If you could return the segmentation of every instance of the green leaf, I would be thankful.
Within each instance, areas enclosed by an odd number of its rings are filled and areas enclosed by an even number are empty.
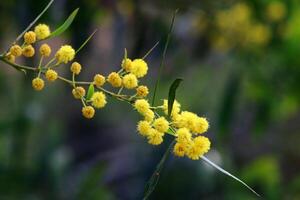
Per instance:
[[[163,168],[164,164],[168,157],[176,141],[175,138],[173,140],[168,147],[168,148],[164,154],[162,158],[156,167],[156,170],[154,172],[146,185],[144,196],[143,200],[146,200],[154,190],[159,180],[161,172]]]
[[[89,84],[91,85],[89,86],[87,95],[86,99],[89,100],[90,100],[94,93],[94,85],[93,84]]]
[[[172,112],[173,106],[174,100],[175,102],[176,91],[178,87],[183,80],[184,79],[178,78],[175,80],[174,81],[170,87],[169,91],[168,100],[168,114],[169,118]]]
[[[204,156],[201,156],[201,159],[205,161],[207,163],[215,168],[226,175],[234,179],[242,184],[246,187],[252,192],[259,197],[261,196],[253,189],[244,182],[235,176],[225,170],[213,162],[209,160],[209,159]]]
[[[97,29],[95,30],[94,31],[83,43],[76,51],[76,54],[85,46],[94,35],[97,31]]]
[[[171,23],[167,36],[166,42],[164,46],[164,49],[162,57],[159,68],[159,70],[153,93],[151,105],[154,106],[155,103],[156,93],[157,90],[159,85],[161,75],[164,67],[164,63],[167,50],[170,40],[172,31],[173,29],[174,24],[176,15],[178,11],[178,9],[176,9],[173,14]]]
[[[78,12],[79,8],[78,8],[74,10],[62,25],[50,34],[50,36],[46,39],[52,38],[61,34],[68,29],[71,24],[75,18]]]

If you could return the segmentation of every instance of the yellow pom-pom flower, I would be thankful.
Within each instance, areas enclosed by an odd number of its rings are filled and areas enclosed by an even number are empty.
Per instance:
[[[56,80],[58,76],[57,72],[51,69],[48,69],[45,74],[47,80],[52,82]]]
[[[91,98],[92,104],[95,108],[103,108],[106,104],[107,103],[105,94],[102,92],[95,92],[92,96]]]
[[[148,87],[143,85],[139,86],[138,86],[136,90],[137,96],[140,97],[146,97],[149,93]]]
[[[112,74],[111,72],[107,78],[107,81],[114,87],[121,87],[122,85],[122,80],[118,73],[114,72],[112,72]]]
[[[36,42],[36,36],[35,32],[31,31],[27,32],[24,34],[24,40],[26,44],[32,44]]]
[[[176,156],[181,157],[183,157],[188,150],[188,146],[184,143],[177,142],[174,147],[173,152]]]
[[[194,139],[194,140],[191,144],[187,153],[187,155],[190,159],[197,160],[204,154],[207,153],[210,148],[210,143],[209,139],[203,136],[199,136]]]
[[[155,116],[154,112],[150,109],[149,109],[144,112],[146,113],[143,113],[143,114],[145,121],[152,122]]]
[[[150,132],[152,128],[149,122],[147,121],[140,121],[137,126],[137,129],[139,133],[143,136],[147,136]]]
[[[151,129],[148,134],[147,136],[148,140],[148,143],[154,145],[158,145],[162,143],[163,141],[163,136],[164,134],[160,132],[155,129]]]
[[[18,45],[13,45],[10,49],[11,56],[12,55],[16,57],[23,55],[22,54],[22,48]]]
[[[177,136],[176,141],[180,143],[184,143],[185,144],[191,142],[192,136],[190,132],[187,128],[181,128],[177,130],[176,133]]]
[[[150,105],[147,100],[143,99],[139,99],[135,101],[134,106],[137,111],[141,114],[143,115],[148,111],[150,110]]]
[[[8,53],[5,57],[5,59],[11,63],[14,63],[15,61],[15,56],[14,56],[10,53]]]
[[[148,70],[148,66],[146,62],[142,59],[136,59],[134,60],[133,60],[131,64],[131,68],[130,72],[134,74],[135,76],[136,74],[136,77],[140,78],[146,75]]]
[[[104,85],[105,81],[106,81],[104,76],[99,74],[96,74],[94,77],[94,83],[98,88]]]
[[[132,63],[131,59],[127,58],[122,60],[122,64],[121,65],[123,69],[127,72],[131,72],[132,68]]]
[[[132,89],[136,87],[137,87],[138,83],[138,81],[135,75],[130,73],[130,74],[125,75],[123,78],[123,86],[128,89]]]
[[[22,54],[26,57],[30,57],[34,56],[35,52],[35,50],[32,45],[27,45],[27,46],[23,48]]]
[[[201,133],[199,134],[207,132],[208,128],[209,128],[209,124],[206,118],[200,117],[198,117],[197,120],[196,131],[194,132],[199,133]]]
[[[175,100],[173,104],[171,116],[173,117],[177,115],[178,115],[179,111],[180,113],[180,107],[182,106],[178,103],[179,102]],[[168,115],[168,100],[164,99],[163,101],[163,105],[162,107],[165,114]]]
[[[75,88],[72,90],[72,93],[75,99],[80,99],[85,96],[86,92],[84,88],[80,86]]]
[[[163,132],[164,133],[168,131],[169,127],[169,123],[164,117],[160,117],[156,119],[155,119],[153,123],[154,128],[160,132]]]
[[[45,43],[46,44],[42,44],[40,47],[39,51],[41,55],[45,57],[49,57],[51,53],[51,49],[49,45]]]
[[[38,40],[41,40],[46,38],[49,37],[51,32],[50,33],[50,29],[48,25],[44,24],[40,24],[36,26],[34,30],[35,33]]]
[[[178,117],[176,122],[175,122],[177,127],[181,128],[183,127],[187,128],[192,132],[196,134],[198,133],[202,133],[206,132],[209,126],[209,125],[206,119],[205,118],[201,118],[199,117],[194,113],[186,111],[183,111]]]
[[[40,78],[38,77],[32,80],[32,87],[37,91],[41,91],[44,87],[44,81]]]
[[[76,62],[73,62],[70,68],[71,72],[77,75],[81,72],[81,68],[82,68],[80,63]]]
[[[86,106],[82,108],[82,113],[85,118],[90,119],[94,117],[95,113],[95,111],[93,107],[91,106]]]
[[[58,61],[58,63],[68,63],[68,62],[73,60],[75,55],[75,50],[69,45],[63,45],[57,52],[55,56]]]

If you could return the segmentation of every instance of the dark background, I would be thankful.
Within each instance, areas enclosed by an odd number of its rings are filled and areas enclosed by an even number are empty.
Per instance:
[[[168,88],[175,78],[181,77],[185,79],[178,91],[178,99],[184,108],[207,117],[211,123],[208,135],[212,142],[212,149],[206,156],[244,180],[266,199],[300,199],[300,106],[300,94],[299,90],[300,70],[300,2],[295,0],[278,1],[266,0],[251,0],[243,1],[225,0],[211,1],[149,0],[141,1],[57,0],[39,21],[50,25],[52,30],[59,26],[74,9],[80,7],[79,14],[69,30],[59,37],[48,41],[54,51],[64,44],[71,44],[77,49],[96,27],[99,31],[75,59],[84,65],[80,80],[92,80],[93,74],[102,73],[106,75],[111,71],[119,68],[126,47],[130,58],[142,57],[158,40],[162,43],[148,56],[149,75],[141,81],[153,91],[165,40],[174,10],[179,8],[158,94],[158,99],[167,98]],[[34,92],[31,87],[32,73],[26,76],[1,62],[0,80],[0,199],[142,199],[145,184],[172,139],[166,136],[164,144],[157,147],[150,146],[136,132],[135,127],[140,116],[128,105],[110,98],[106,107],[98,111],[93,121],[82,118],[80,101],[73,100],[70,87],[62,82],[48,83],[42,92]],[[252,193],[240,184],[220,173],[202,162],[171,156],[168,160],[156,189],[149,199],[257,199]],[[1,0],[0,5],[0,47],[2,53],[23,29],[34,19],[49,1],[43,0]],[[37,58],[17,61],[32,66],[37,65]],[[59,68],[59,73],[69,78],[69,67]],[[279,8],[270,7],[278,2]]]

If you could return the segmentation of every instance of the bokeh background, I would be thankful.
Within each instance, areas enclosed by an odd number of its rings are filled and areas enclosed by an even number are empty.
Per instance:
[[[146,58],[150,68],[149,75],[141,81],[153,88],[157,75],[164,44],[174,9],[179,9],[167,56],[158,94],[158,105],[167,95],[169,86],[175,78],[181,77],[185,79],[177,94],[177,99],[182,103],[182,107],[207,117],[211,126],[207,136],[212,140],[212,149],[206,156],[244,180],[266,199],[300,199],[300,90],[300,2],[296,0],[220,0],[216,1],[204,0],[143,0],[57,0],[39,22],[49,23],[52,30],[59,26],[75,8],[80,7],[80,12],[69,30],[59,37],[48,41],[54,50],[66,43],[78,48],[94,29],[99,29],[91,41],[78,55],[76,60],[83,64],[83,73],[78,77],[82,80],[91,80],[94,73],[108,73],[119,68],[126,47],[130,58],[142,57],[158,40],[162,43]],[[81,104],[73,99],[70,86],[58,81],[47,85],[42,92],[34,92],[31,87],[32,73],[26,76],[1,62],[0,72],[0,199],[68,199],[125,199],[142,199],[145,184],[171,140],[167,135],[164,144],[158,147],[153,147],[137,134],[135,128],[139,117],[129,105],[111,99],[105,108],[97,112],[95,120],[86,120],[81,115]],[[257,199],[249,190],[202,162],[171,156],[168,160],[156,189],[149,199]],[[3,52],[15,38],[38,14],[46,4],[48,0],[1,0],[0,5],[0,47]],[[29,65],[37,65],[37,58],[17,61]],[[60,75],[70,76],[68,66],[59,68]]]

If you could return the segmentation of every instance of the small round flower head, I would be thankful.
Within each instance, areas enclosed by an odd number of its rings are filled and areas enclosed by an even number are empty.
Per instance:
[[[103,108],[106,104],[107,103],[105,94],[102,92],[95,92],[91,98],[92,104],[95,108]]]
[[[70,68],[71,72],[77,75],[81,72],[81,68],[82,68],[80,63],[76,62],[73,62]]]
[[[22,54],[22,48],[18,45],[13,45],[10,49],[11,56],[12,55],[16,57],[23,55]]]
[[[108,82],[114,87],[121,87],[122,85],[122,80],[118,73],[114,72],[110,73],[107,79]]]
[[[183,111],[180,115],[178,122],[176,122],[176,125],[181,128],[184,127],[188,128],[191,132],[196,133],[202,133],[208,129],[208,124],[205,118],[200,118],[194,113],[186,111]]]
[[[106,81],[104,76],[99,74],[96,74],[94,77],[94,85],[95,83],[96,87],[100,87],[104,85],[105,81]]]
[[[190,159],[197,160],[204,154],[207,153],[210,148],[210,143],[209,139],[203,136],[199,136],[194,139],[194,140],[191,144],[187,153],[187,155]]]
[[[15,56],[14,56],[10,53],[8,53],[5,57],[5,59],[11,63],[15,63]]]
[[[72,93],[75,99],[80,99],[85,96],[86,92],[84,88],[79,86],[80,87],[77,87],[72,90]]]
[[[35,33],[38,40],[41,40],[46,38],[49,37],[50,33],[51,33],[50,30],[49,26],[48,26],[45,24],[40,24],[36,26],[34,30]]]
[[[153,123],[154,128],[159,131],[164,133],[168,131],[169,127],[169,123],[164,117],[160,117],[156,119],[155,119]]]
[[[82,113],[85,118],[90,119],[94,117],[95,113],[95,111],[93,107],[91,106],[86,106],[82,108]]]
[[[147,109],[149,110],[146,110],[144,114],[143,114],[145,121],[152,122],[155,116],[153,111],[151,109]]]
[[[51,49],[49,45],[45,43],[46,44],[43,44],[41,45],[39,50],[41,55],[45,57],[49,57],[51,53]]]
[[[148,70],[148,66],[146,62],[142,59],[136,59],[132,61],[131,66],[132,64],[131,69],[132,67],[131,72],[132,73],[137,76],[136,77],[140,78],[146,75]]]
[[[137,124],[137,129],[139,133],[143,136],[147,136],[150,132],[150,131],[152,128],[149,122],[147,121],[139,121],[138,126]]]
[[[266,11],[267,15],[267,16],[270,21],[277,22],[284,18],[286,15],[286,7],[284,3],[279,1],[272,1],[268,6]]]
[[[148,143],[154,145],[158,145],[162,143],[163,141],[163,136],[164,134],[160,132],[155,129],[150,129],[148,136],[147,134],[148,142]]]
[[[58,76],[57,72],[51,69],[48,69],[45,74],[47,80],[52,82],[56,80]]]
[[[138,83],[138,81],[135,75],[130,73],[130,74],[125,75],[123,78],[123,86],[128,89],[132,89],[136,87],[137,87]]]
[[[181,157],[183,157],[187,151],[188,150],[188,146],[184,143],[177,142],[174,147],[173,152],[176,156]]]
[[[32,45],[26,45],[28,46],[24,47],[22,52],[25,57],[33,57],[35,53],[35,50]]]
[[[26,44],[32,44],[36,42],[36,36],[35,32],[31,31],[27,32],[24,34],[24,40]]]
[[[37,91],[41,91],[44,87],[44,81],[42,79],[37,77],[38,78],[33,79],[32,82],[32,87]]]
[[[175,100],[173,104],[172,111],[171,115],[172,117],[177,115],[180,111],[180,107],[182,106],[178,103],[179,102]],[[163,110],[166,115],[168,115],[168,100],[164,99],[163,102]]]
[[[136,90],[137,96],[140,97],[146,97],[149,93],[148,87],[143,85],[139,86],[138,86]]]
[[[58,62],[58,63],[62,63],[62,62],[66,64],[67,62],[68,64],[68,62],[73,60],[75,55],[75,50],[69,45],[64,45],[57,51],[55,56]]]
[[[134,106],[137,111],[141,114],[143,115],[148,111],[150,110],[150,105],[147,100],[143,99],[139,99],[135,101]]]
[[[206,118],[200,117],[198,117],[196,121],[197,125],[196,126],[196,131],[194,132],[199,133],[201,133],[199,134],[207,132],[208,128],[209,128],[209,124]]]
[[[131,59],[127,58],[125,60],[124,58],[121,65],[123,69],[127,72],[131,72],[132,68],[132,63]]]
[[[192,136],[190,132],[187,128],[181,128],[177,130],[176,133],[177,136],[176,141],[182,143],[186,143],[184,144],[191,142]]]

